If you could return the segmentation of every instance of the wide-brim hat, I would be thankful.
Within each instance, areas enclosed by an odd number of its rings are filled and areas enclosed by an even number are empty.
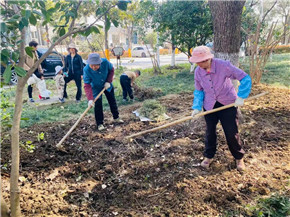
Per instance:
[[[72,48],[77,49],[75,44],[74,43],[70,43],[68,46],[68,49]]]
[[[60,66],[56,66],[55,69],[55,74],[56,76],[59,72],[60,71],[64,68]]]
[[[189,60],[189,61],[193,63],[197,63],[202,62],[209,59],[212,59],[214,56],[211,52],[210,48],[209,48],[205,46],[199,46],[195,48],[194,49],[192,53],[192,55]]]
[[[102,63],[102,59],[101,59],[99,54],[97,53],[93,53],[88,56],[87,64],[96,65],[100,65]]]

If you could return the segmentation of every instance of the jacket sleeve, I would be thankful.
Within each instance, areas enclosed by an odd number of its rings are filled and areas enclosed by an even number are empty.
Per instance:
[[[109,71],[106,82],[112,83],[114,75],[114,67],[111,67],[113,68]]]
[[[90,100],[94,100],[93,95],[91,84],[85,83],[84,82],[84,87],[85,91],[88,101]]]
[[[238,97],[240,97],[244,99],[248,97],[251,91],[252,84],[251,77],[248,75],[245,76],[245,77],[240,80],[240,84],[238,90],[238,94],[237,92]]]
[[[204,91],[202,90],[195,90],[194,93],[194,97],[192,109],[196,109],[200,111],[202,110],[203,103],[204,97]]]
[[[79,54],[79,58],[81,70],[81,75],[83,75],[83,67],[84,69],[83,65],[84,67],[82,58]]]
[[[198,77],[197,73],[198,75],[198,69],[196,69],[195,72],[195,84],[194,97],[192,109],[196,109],[200,111],[201,111],[203,106],[204,96],[205,95],[204,92],[203,88],[199,81]]]
[[[23,67],[24,69],[24,70],[28,71],[30,68],[27,62],[28,58],[28,56],[29,55],[25,54],[25,58]]]

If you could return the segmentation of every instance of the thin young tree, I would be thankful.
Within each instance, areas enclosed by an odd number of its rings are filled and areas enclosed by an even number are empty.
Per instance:
[[[48,56],[56,45],[61,43],[64,39],[82,32],[88,35],[92,32],[99,32],[98,27],[94,26],[96,22],[100,20],[109,10],[117,5],[118,1],[114,1],[114,4],[104,10],[97,10],[95,21],[89,25],[85,24],[81,24],[76,27],[76,23],[78,16],[78,10],[83,4],[82,0],[76,1],[65,1],[54,3],[54,7],[48,9],[43,1],[6,1],[0,5],[3,18],[3,22],[1,22],[1,64],[7,67],[4,73],[4,80],[8,83],[11,77],[13,66],[19,78],[16,90],[15,102],[15,106],[11,131],[11,150],[12,154],[10,185],[10,198],[11,216],[16,217],[21,216],[20,199],[20,190],[18,185],[20,156],[19,151],[19,135],[23,101],[22,99],[24,88],[28,79],[37,68],[40,63]],[[39,23],[45,25],[55,19],[54,13],[62,11],[62,15],[59,18],[58,25],[53,27],[60,37],[53,43],[52,43],[47,51],[40,59],[36,61],[32,68],[27,71],[27,72],[23,69],[25,54],[32,56],[32,52],[30,48],[25,46],[25,40],[26,30],[29,25],[36,25]],[[99,4],[98,0],[95,4]],[[8,65],[9,62],[13,64]]]

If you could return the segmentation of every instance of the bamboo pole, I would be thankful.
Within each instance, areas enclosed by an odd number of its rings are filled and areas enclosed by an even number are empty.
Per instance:
[[[76,122],[70,129],[67,133],[56,146],[57,148],[61,148],[63,146],[61,145],[64,141],[71,133],[76,127],[84,116],[85,116],[88,111],[92,108],[94,104],[98,99],[104,92],[106,89],[107,88],[103,88],[102,90],[97,96],[94,100],[92,105],[88,107],[87,108],[82,114]]]
[[[194,119],[197,119],[202,116],[219,111],[235,106],[235,103],[231,103],[233,104],[226,105],[218,108],[203,112],[198,114],[193,117],[191,116],[187,116],[178,120],[174,121],[170,123],[165,124],[161,126],[136,133],[129,136],[125,137],[125,139],[131,139],[139,136],[145,134],[158,131],[165,128],[176,125],[183,122]],[[269,93],[267,92],[266,92],[250,97],[244,101],[250,101],[258,98],[267,94]]]

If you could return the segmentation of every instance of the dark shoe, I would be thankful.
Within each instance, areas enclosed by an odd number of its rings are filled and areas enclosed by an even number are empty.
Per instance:
[[[35,103],[33,102],[35,102],[33,98],[29,98],[29,102]]]

